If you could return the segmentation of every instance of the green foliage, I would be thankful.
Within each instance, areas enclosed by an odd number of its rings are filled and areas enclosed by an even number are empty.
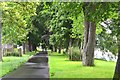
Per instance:
[[[48,8],[47,4],[50,5],[48,3],[44,3],[42,2],[40,3],[39,4],[36,9],[36,15],[32,17],[33,29],[27,36],[29,37],[28,40],[31,41],[32,44],[37,46],[41,45],[39,44],[43,42],[42,36],[47,34],[49,31],[49,23],[48,23],[51,18],[51,16],[48,10],[50,10],[46,8]]]
[[[77,16],[73,16],[72,20],[73,18],[73,24],[72,33],[71,37],[74,38],[79,38],[83,39],[84,28],[83,21],[84,20],[83,13],[82,13]]]
[[[52,7],[50,8],[52,15],[52,19],[50,21],[50,28],[53,33],[50,37],[50,44],[57,44],[59,45],[60,43],[64,45],[64,47],[68,45],[66,44],[69,44],[69,38],[73,37],[74,38],[81,38],[81,36],[83,33],[83,28],[81,23],[83,22],[82,15],[79,15],[78,17],[79,12],[80,12],[78,8],[80,8],[79,4],[81,3],[64,3],[60,2],[62,3],[53,3]],[[76,11],[75,13],[72,9],[73,7]],[[75,15],[76,14],[78,15]]]
[[[107,33],[107,30],[110,28],[105,29],[104,27],[103,30],[100,34],[97,35],[97,47],[101,49],[102,50],[109,51],[116,55],[118,51],[117,40],[115,35],[113,36],[112,37],[111,33]],[[111,47],[111,45],[112,45],[112,46]]]
[[[116,20],[117,18],[117,14],[116,12],[119,4],[118,3],[114,3],[104,2],[106,3],[98,2],[91,2],[86,3],[82,2],[65,2],[67,3],[61,2],[42,2],[38,3],[30,2],[3,2],[1,3],[0,3],[3,9],[3,20],[2,18],[3,26],[3,33],[2,31],[3,37],[3,43],[12,43],[19,44],[27,40],[31,41],[31,43],[37,46],[39,46],[42,41],[41,37],[49,32],[53,33],[52,34],[50,37],[49,42],[51,45],[56,45],[57,47],[61,45],[64,48],[69,45],[69,39],[72,38],[78,38],[82,41],[83,41],[84,21],[85,19],[89,21],[95,22],[97,24],[97,28],[96,31],[97,35],[101,34],[103,30],[99,24],[104,21],[108,19],[114,18],[116,22],[117,24],[119,20]],[[111,28],[113,36],[115,33],[115,36],[117,31],[119,35],[119,31],[118,27],[109,27]],[[110,50],[113,50],[114,53],[116,51],[112,46]],[[110,43],[106,44],[107,45]]]
[[[106,28],[105,25],[102,29],[102,31],[98,36],[97,34],[98,42],[97,40],[98,44],[97,47],[98,47],[103,50],[108,51],[108,50],[114,54],[117,55],[118,51],[118,47],[119,43],[118,44],[119,40],[119,35],[120,33],[119,32],[120,30],[118,26],[119,26],[119,16],[117,8],[118,10],[118,3],[111,3],[111,11],[109,12],[113,15],[110,15],[110,19],[109,19],[103,23],[106,24]]]
[[[86,20],[92,21],[98,23],[98,22],[107,20],[107,19],[112,17],[116,15],[114,12],[116,12],[118,5],[118,3],[114,2],[115,3],[105,2],[106,3],[98,2],[93,2],[89,3],[83,3],[83,10]]]
[[[96,23],[97,24],[97,28],[96,31],[97,35],[101,34],[103,30],[101,26],[100,25],[101,22],[113,17],[116,18],[116,12],[118,5],[118,3],[111,3],[107,2],[103,3],[101,2],[95,3],[97,2],[85,3],[81,2],[77,3],[76,2],[72,3],[68,2],[64,3],[65,2],[42,2],[38,7],[36,11],[37,11],[36,21],[38,21],[39,25],[42,25],[41,30],[37,30],[41,32],[42,29],[45,30],[45,28],[52,32],[52,35],[51,35],[49,40],[51,45],[54,45],[59,46],[60,42],[61,44],[61,45],[65,47],[66,44],[69,44],[69,39],[72,38],[79,38],[83,41],[84,21],[86,18],[88,21],[92,21]],[[72,23],[69,22],[71,19]],[[115,51],[117,50],[113,50],[113,52]],[[112,48],[111,49],[112,51]]]
[[[35,11],[36,9],[37,3],[30,2],[32,3],[26,2],[4,2],[0,4],[4,5],[2,6],[3,10],[2,12],[3,12],[2,20],[3,26],[3,32],[2,30],[3,36],[3,43],[16,43],[16,45],[18,41],[21,42],[26,40],[28,38],[26,37],[29,31],[32,30],[31,16],[35,15]]]

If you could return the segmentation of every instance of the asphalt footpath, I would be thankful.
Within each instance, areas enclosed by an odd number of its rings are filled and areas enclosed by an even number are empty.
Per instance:
[[[25,64],[21,66],[17,69],[3,77],[2,80],[50,80],[49,72],[48,57],[48,53],[46,51],[38,53],[30,58]]]

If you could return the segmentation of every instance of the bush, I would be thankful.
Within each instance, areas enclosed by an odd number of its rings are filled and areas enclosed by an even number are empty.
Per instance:
[[[7,54],[6,52],[4,56],[17,56],[17,57],[21,55],[17,52],[7,52]]]
[[[82,56],[81,51],[78,47],[71,47],[69,50],[69,60],[75,61],[79,61],[82,60]]]

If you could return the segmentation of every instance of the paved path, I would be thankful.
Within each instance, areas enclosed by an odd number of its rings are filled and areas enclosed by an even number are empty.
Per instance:
[[[2,80],[49,80],[49,72],[48,57],[48,53],[46,52],[41,52],[32,57],[23,65],[16,70],[12,72],[4,77],[3,78]]]

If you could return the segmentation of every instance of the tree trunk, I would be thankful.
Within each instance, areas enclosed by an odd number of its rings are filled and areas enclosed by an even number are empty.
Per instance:
[[[82,62],[84,66],[93,66],[94,64],[94,53],[95,39],[96,25],[95,23],[87,21],[85,21],[85,29],[84,36],[85,34],[84,39],[84,45],[83,52],[84,50],[83,54],[83,58],[82,56],[83,61]]]
[[[23,48],[19,48],[18,51],[19,51],[19,55],[21,58],[23,54],[22,49]]]
[[[83,50],[85,51],[87,43],[88,43],[88,38],[89,30],[89,26],[90,22],[86,21],[85,20],[84,26],[85,24],[84,33],[84,43]]]
[[[57,47],[55,45],[55,52],[57,52]]]
[[[31,52],[33,50],[32,47],[32,43],[29,41],[28,45],[29,43],[29,51]]]
[[[25,44],[25,48],[26,50],[24,51],[28,52],[29,50],[29,46],[27,41]]]
[[[61,46],[59,46],[58,51],[58,53],[61,53]]]
[[[67,45],[65,52],[67,53],[68,51],[68,47]]]
[[[33,51],[36,51],[37,50],[37,46],[32,44]]]
[[[50,45],[50,49],[52,53],[54,51],[53,47],[54,49],[53,45]]]
[[[72,38],[70,38],[69,43],[69,59],[72,60],[72,48],[71,50],[72,46]]]
[[[118,41],[118,57],[115,70],[114,75],[114,76],[113,80],[120,80],[120,41]]]
[[[25,43],[22,44],[23,48],[23,53],[24,55],[26,51],[25,47],[26,49],[25,44]]]
[[[2,24],[1,23],[2,23],[1,19],[2,21],[1,16],[0,14],[0,60],[1,62],[2,60]]]
[[[83,47],[83,41],[81,41],[80,46],[81,44],[80,48],[82,51]]]
[[[113,80],[120,80],[120,35],[118,33],[117,40],[118,44],[117,42],[118,45],[118,57],[115,69]],[[118,22],[120,19],[120,5],[118,8],[119,11],[118,12]],[[119,27],[119,24],[118,25]]]
[[[61,39],[59,45],[58,49],[58,53],[61,53],[62,44],[62,40]]]
[[[55,52],[55,46],[53,44],[52,48],[53,46],[53,52]]]
[[[68,52],[69,48],[70,37],[68,32],[68,36],[66,37],[65,46],[65,50],[66,48],[65,52],[68,53],[70,52]]]

